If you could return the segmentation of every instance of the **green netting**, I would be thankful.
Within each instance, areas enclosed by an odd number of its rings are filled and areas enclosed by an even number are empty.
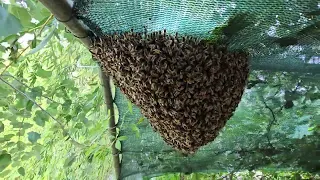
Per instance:
[[[247,14],[246,18],[239,22],[235,22],[231,25],[234,31],[231,30],[232,36],[230,40],[230,49],[244,49],[251,52],[252,58],[251,64],[253,69],[277,70],[311,72],[320,72],[319,65],[313,65],[318,61],[320,40],[319,31],[320,24],[319,17],[319,2],[315,0],[304,0],[292,1],[274,0],[262,1],[248,0],[226,1],[211,0],[191,1],[164,0],[150,1],[145,0],[125,1],[78,0],[75,0],[75,14],[88,25],[93,32],[99,35],[117,32],[129,31],[133,29],[137,32],[148,32],[157,31],[165,29],[169,32],[173,33],[177,32],[181,35],[187,35],[201,37],[208,37],[213,29],[224,24],[233,16],[240,14]],[[244,26],[245,23],[245,27],[238,32],[235,31],[240,26]]]
[[[142,116],[137,108],[133,107],[133,113],[127,111],[128,101],[117,89],[115,103],[119,110],[119,126],[121,136],[127,136],[128,140],[122,143],[121,178],[139,174],[146,176],[151,176],[168,172],[207,172],[230,171],[262,169],[272,171],[281,169],[292,170],[303,170],[313,172],[319,172],[320,166],[320,144],[319,137],[320,111],[319,76],[314,75],[320,72],[319,56],[320,48],[320,3],[315,0],[301,0],[291,1],[269,0],[265,1],[243,0],[224,1],[220,0],[183,1],[165,0],[149,1],[145,0],[123,1],[76,0],[74,6],[74,13],[81,20],[97,35],[128,31],[132,29],[137,32],[147,33],[165,29],[170,33],[177,33],[202,38],[212,38],[212,30],[218,27],[226,25],[231,18],[240,15],[238,19],[227,25],[228,31],[223,32],[229,37],[227,41],[229,49],[241,49],[250,53],[252,70],[268,70],[278,71],[282,73],[264,73],[252,71],[249,80],[248,88],[235,114],[219,137],[212,143],[202,148],[195,156],[185,157],[177,153],[167,146],[157,133],[153,132],[147,120],[137,123]]]
[[[320,141],[319,137],[320,111],[320,92],[318,91],[320,87],[320,76],[301,76],[297,79],[297,74],[290,74],[258,72],[252,72],[249,83],[252,88],[247,89],[238,108],[231,120],[229,120],[225,128],[218,138],[212,143],[201,148],[194,156],[186,157],[176,152],[166,145],[159,135],[153,131],[147,120],[141,121],[142,116],[138,108],[134,106],[132,114],[128,109],[128,102],[119,89],[116,90],[115,101],[119,110],[119,121],[120,135],[129,137],[122,144],[122,152],[121,177],[128,177],[139,174],[152,177],[159,174],[171,172],[182,172],[186,173],[197,172],[212,172],[250,170],[262,169],[266,171],[274,172],[280,170],[299,170],[316,173],[320,173]],[[317,98],[313,99],[309,97],[314,95],[313,91],[304,92],[304,87],[309,89],[312,87],[317,88]],[[295,103],[293,107],[287,106],[286,102],[291,100]],[[262,79],[258,84],[254,76],[258,76]],[[275,78],[279,80],[272,80]],[[300,82],[299,86],[296,85]]]

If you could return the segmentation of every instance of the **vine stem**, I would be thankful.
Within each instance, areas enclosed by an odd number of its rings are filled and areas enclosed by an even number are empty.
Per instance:
[[[80,143],[73,139],[69,133],[67,131],[64,126],[59,120],[54,117],[48,112],[39,104],[34,100],[26,94],[24,93],[20,90],[15,87],[1,77],[0,76],[0,80],[19,93],[29,100],[31,101],[38,107],[46,114],[50,117],[56,122],[58,123],[64,134],[66,134],[73,144],[77,146],[82,148],[87,146]]]
[[[54,16],[51,14],[44,24],[42,25],[40,31],[37,36],[41,36],[41,34],[44,29],[44,28]],[[0,75],[3,75],[7,70],[14,62],[15,61],[11,61],[4,69],[1,73]],[[30,46],[29,44],[27,47],[22,50],[16,58],[17,61],[22,55]]]

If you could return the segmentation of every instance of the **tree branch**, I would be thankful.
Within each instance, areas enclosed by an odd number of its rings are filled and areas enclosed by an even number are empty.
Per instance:
[[[270,123],[268,124],[267,129],[267,134],[266,132],[268,142],[271,148],[272,147],[274,146],[271,144],[270,136],[270,132],[272,127],[277,121],[275,115],[273,111],[267,104],[263,99],[263,102],[265,106],[265,108],[267,108],[270,112],[272,116],[272,120],[268,122]]]
[[[31,87],[26,84],[22,82],[17,78],[9,74],[2,74],[4,75],[0,75],[1,76],[5,77],[4,76],[10,77],[14,79],[21,84],[29,89],[32,89],[32,87]],[[52,102],[54,102],[60,104],[62,104],[54,100],[49,97],[42,95],[40,96],[43,97]]]
[[[57,119],[54,117],[48,112],[43,108],[34,100],[26,94],[24,93],[20,90],[12,85],[8,82],[6,81],[1,77],[0,76],[0,80],[6,84],[19,93],[29,100],[31,101],[38,107],[46,114],[54,120],[54,121],[58,123],[64,134],[66,134],[72,143],[76,146],[81,147],[81,148],[86,147],[85,145],[81,144],[73,139],[66,129],[65,128],[63,124]]]
[[[39,36],[40,36],[44,28],[53,17],[53,15],[51,15],[41,27],[40,31],[38,35]],[[15,61],[11,61],[4,69],[1,73],[0,75],[3,75],[7,70]],[[20,53],[15,59],[18,60],[22,55],[31,45],[28,45],[27,47],[23,49]]]
[[[269,123],[268,128],[267,126],[267,131],[270,131],[272,127],[272,124],[273,126],[276,122],[277,121],[275,115],[273,111],[267,104],[264,100],[263,102],[265,106],[265,108],[267,108],[270,112],[272,116],[272,119]]]

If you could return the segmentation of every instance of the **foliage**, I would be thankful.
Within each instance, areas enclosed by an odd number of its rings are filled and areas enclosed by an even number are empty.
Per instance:
[[[107,135],[108,115],[105,110],[97,66],[91,59],[90,54],[71,34],[66,32],[61,24],[57,22],[49,12],[37,0],[11,1],[11,4],[0,5],[0,27],[7,27],[0,30],[0,178],[25,179],[104,179],[109,177],[111,169],[111,161],[110,143]],[[317,172],[319,166],[314,149],[319,149],[320,117],[320,95],[319,78],[307,74],[303,75],[294,73],[280,73],[253,71],[250,76],[246,95],[239,107],[236,114],[226,127],[215,148],[221,151],[217,159],[232,167],[224,167],[224,172],[213,174],[200,174],[196,173],[191,175],[169,174],[157,179],[191,179],[226,178],[238,176],[249,179],[258,174],[252,169],[260,169],[265,178],[320,178],[302,171]],[[131,136],[125,134],[117,135],[116,143],[117,147],[121,148],[120,140],[125,147],[137,145],[136,151],[143,146],[138,147],[144,137],[143,144],[149,148],[153,137],[146,138],[147,119],[140,117],[130,119],[131,115],[136,114],[136,107],[130,103],[125,103],[117,108],[123,112],[120,129]],[[244,28],[247,24],[233,24],[237,27],[228,27],[230,23],[222,28],[214,30],[212,42],[223,40]],[[164,158],[157,154],[156,160],[162,163],[149,165],[161,168],[165,167],[170,154],[165,153]],[[293,172],[273,171],[280,166],[300,167],[301,171]],[[247,20],[244,13],[229,22]],[[220,146],[221,137],[230,140],[228,145]],[[249,167],[249,171],[242,172],[241,166],[238,170],[234,165]],[[113,98],[117,92],[112,88]],[[154,162],[150,155],[148,160]],[[231,151],[225,147],[232,147]],[[168,166],[172,172],[173,167]],[[247,145],[246,149],[240,149]],[[163,148],[162,144],[157,146]],[[123,124],[125,119],[127,124]]]
[[[107,134],[108,120],[102,95],[98,69],[87,50],[71,34],[66,32],[63,26],[57,22],[49,12],[37,1],[28,0],[17,3],[10,0],[11,4],[4,4],[0,9],[0,25],[8,28],[1,28],[0,39],[0,149],[0,179],[23,177],[29,179],[102,179],[110,175],[111,160],[109,147],[110,143]],[[80,64],[89,64],[88,68]],[[123,136],[120,140],[126,140]]]
[[[194,155],[186,157],[178,154],[165,145],[159,136],[150,130],[147,121],[135,124],[142,136],[138,137],[130,128],[132,123],[139,122],[139,116],[128,115],[120,119],[124,124],[121,134],[128,137],[127,141],[123,143],[122,148],[124,155],[122,162],[122,169],[125,177],[138,172],[144,172],[147,179],[163,173],[183,172],[187,174],[194,172],[210,173],[201,175],[195,174],[182,178],[178,175],[170,174],[163,175],[160,179],[220,179],[225,176],[230,179],[229,175],[241,173],[248,170],[251,174],[244,175],[244,179],[254,179],[251,172],[256,171],[263,172],[265,179],[290,179],[301,175],[303,180],[312,177],[319,180],[319,160],[318,151],[320,143],[319,138],[319,112],[320,101],[315,94],[319,93],[319,80],[316,75],[281,72],[252,71],[249,80],[246,91],[234,115],[214,142],[203,147]],[[119,97],[116,102],[121,110],[126,105],[126,101]],[[137,108],[132,107],[134,114],[138,113]]]
[[[297,172],[283,172],[279,171],[279,172],[272,173],[257,171],[242,171],[244,172],[240,172],[230,173],[224,172],[213,174],[195,173],[189,174],[191,175],[179,174],[167,174],[153,178],[151,179],[158,180],[205,180],[210,179],[217,180],[248,179],[254,179],[261,180],[268,179],[272,180],[291,179],[320,179],[320,175],[313,175],[309,173]]]
[[[253,15],[251,15],[248,13],[239,13],[229,18],[229,19],[225,24],[215,28],[211,31],[211,34],[207,39],[208,42],[216,44],[226,44],[230,43],[228,41],[235,35],[248,26],[252,24],[253,20]]]
[[[229,120],[224,129],[215,140],[215,141],[203,147],[194,155],[186,157],[182,156],[175,152],[166,145],[158,134],[151,131],[147,121],[138,124],[139,121],[138,108],[132,107],[135,116],[129,114],[125,116],[120,113],[120,123],[125,122],[120,135],[128,136],[128,140],[122,144],[122,150],[124,154],[122,161],[122,171],[125,177],[138,172],[144,172],[147,177],[158,175],[164,172],[168,173],[181,172],[189,173],[194,172],[204,172],[211,173],[227,171],[229,172],[237,172],[259,170],[263,172],[274,173],[278,171],[286,172],[291,171],[307,172],[315,174],[319,173],[320,166],[318,152],[320,146],[319,135],[319,126],[320,120],[319,115],[320,99],[318,98],[319,88],[319,77],[315,74],[307,74],[282,72],[252,71],[249,78],[247,88],[237,109],[233,117]],[[119,109],[123,109],[127,101],[123,98],[116,98],[116,103]],[[141,136],[135,136],[135,133],[131,127],[134,122]]]

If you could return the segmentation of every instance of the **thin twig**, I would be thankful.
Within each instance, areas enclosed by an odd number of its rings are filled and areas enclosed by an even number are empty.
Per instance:
[[[44,27],[43,25],[40,26],[33,27],[35,28],[30,29],[27,31],[25,32],[30,32],[28,33],[35,31],[35,30],[40,28],[41,27],[42,30]],[[51,20],[54,16],[51,14],[47,19],[44,24],[47,24],[49,20]]]
[[[278,111],[277,112],[277,113],[281,112],[284,107],[284,105],[282,105]]]
[[[263,101],[263,102],[265,106],[265,108],[267,108],[270,112],[272,116],[272,119],[269,123],[268,128],[267,126],[267,131],[270,131],[273,124],[274,125],[275,124],[277,120],[276,119],[275,115],[272,109],[267,105],[265,101]]]
[[[273,96],[275,96],[281,91],[281,87],[280,86],[276,92],[275,92]]]
[[[84,148],[82,147],[87,147],[84,145],[79,143],[72,138],[70,134],[66,131],[64,126],[59,120],[54,117],[48,112],[43,108],[34,100],[26,94],[24,93],[20,90],[15,87],[1,77],[0,76],[0,80],[6,84],[19,93],[29,100],[31,101],[38,107],[46,114],[50,117],[56,122],[58,123],[64,134],[67,134],[71,142],[75,144],[75,145]]]
[[[265,108],[267,108],[270,112],[272,116],[272,120],[270,121],[269,122],[267,129],[267,134],[266,132],[268,142],[270,146],[270,147],[274,148],[273,147],[270,140],[270,132],[272,127],[277,121],[275,115],[273,111],[267,104],[263,99],[263,102],[265,106]]]
[[[232,171],[225,175],[218,178],[220,180],[225,178],[230,175],[236,173],[234,172],[238,172],[243,164],[243,159],[241,158],[237,158],[235,162],[239,162],[239,164],[237,164],[237,165]]]
[[[3,75],[5,73],[3,72],[7,72],[6,71],[15,61],[12,60],[4,69],[1,73],[0,75]],[[28,46],[22,50],[20,54],[16,57],[16,60],[20,58],[20,57],[30,46],[31,45]]]
[[[39,36],[40,36],[44,28],[53,17],[52,13],[51,15],[42,26],[38,35]],[[10,66],[15,62],[17,61],[11,61],[4,69],[1,73],[0,75],[3,75]],[[23,49],[20,53],[15,59],[18,60],[22,55],[31,45],[28,45],[27,47]]]
[[[53,14],[51,14],[44,24],[42,26],[38,35],[39,36],[41,36],[42,31],[43,31],[45,26],[48,24],[51,19],[53,19],[54,15],[53,17]]]
[[[31,87],[26,84],[22,82],[17,78],[9,74],[4,74],[0,76],[5,76],[10,77],[14,79],[21,84],[29,89],[32,89],[32,87]],[[62,104],[54,100],[49,97],[42,95],[40,96],[43,97],[52,102],[54,102],[60,104]]]

